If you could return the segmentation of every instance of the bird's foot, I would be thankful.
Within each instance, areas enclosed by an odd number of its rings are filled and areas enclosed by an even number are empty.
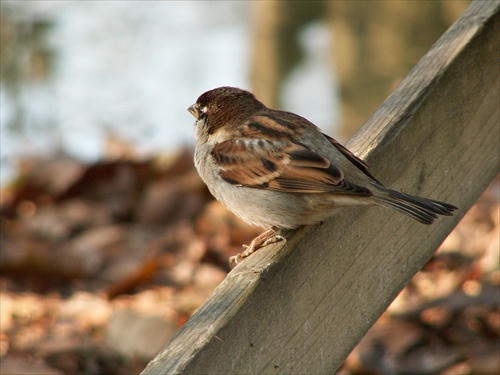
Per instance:
[[[232,268],[236,267],[242,260],[249,256],[256,251],[268,245],[282,241],[286,241],[285,237],[275,233],[279,228],[272,227],[274,228],[268,230],[260,235],[253,239],[249,246],[243,245],[245,251],[229,258],[229,262],[231,267]]]

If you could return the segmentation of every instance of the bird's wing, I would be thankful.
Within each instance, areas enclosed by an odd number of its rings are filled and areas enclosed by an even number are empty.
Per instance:
[[[327,135],[323,134],[325,138],[353,164],[366,175],[379,184],[381,184],[371,173],[367,164],[362,160],[355,155],[349,150],[344,146],[334,139]]]
[[[229,140],[216,144],[212,152],[212,156],[219,169],[219,173],[224,180],[231,184],[255,188],[297,193],[322,193],[333,192],[343,194],[366,196],[372,195],[369,189],[350,183],[345,179],[343,171],[329,160],[305,145],[295,141],[281,138],[274,140],[258,138],[239,138],[235,140]]]

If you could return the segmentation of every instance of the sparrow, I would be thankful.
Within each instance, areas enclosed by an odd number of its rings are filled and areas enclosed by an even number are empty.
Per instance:
[[[260,248],[285,239],[277,232],[281,229],[291,229],[320,222],[332,216],[338,207],[376,205],[387,207],[400,212],[424,224],[431,224],[440,215],[451,216],[456,207],[445,202],[409,195],[386,187],[372,175],[367,164],[334,139],[324,133],[310,121],[294,113],[268,108],[249,91],[233,87],[219,87],[202,94],[187,110],[196,118],[194,163],[199,174],[213,196],[234,213],[249,224],[262,227],[268,230],[255,238],[243,253],[230,258],[230,262],[234,265]]]

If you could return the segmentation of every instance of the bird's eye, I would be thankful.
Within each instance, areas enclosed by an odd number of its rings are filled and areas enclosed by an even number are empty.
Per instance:
[[[203,115],[207,113],[207,107],[205,106],[199,109],[200,114],[204,114]]]

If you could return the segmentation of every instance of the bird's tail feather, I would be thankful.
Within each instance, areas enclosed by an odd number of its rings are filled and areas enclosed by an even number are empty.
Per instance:
[[[387,195],[377,197],[378,203],[381,205],[392,208],[411,217],[412,218],[424,224],[432,224],[435,219],[440,215],[451,216],[453,212],[457,207],[447,203],[420,197],[413,196],[396,191],[387,189]]]

